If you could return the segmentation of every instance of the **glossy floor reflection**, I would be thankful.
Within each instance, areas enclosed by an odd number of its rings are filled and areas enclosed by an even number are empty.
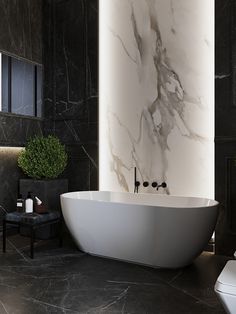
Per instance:
[[[77,250],[70,240],[66,242],[63,248],[58,249],[56,240],[38,242],[36,246],[34,261],[29,258],[29,249],[28,245],[29,239],[18,236],[10,236],[7,243],[7,254],[0,253],[0,313],[18,314],[65,313],[99,313],[172,314],[192,314],[225,313],[213,290],[214,284],[219,274],[227,261],[227,257],[215,256],[209,253],[204,253],[190,266],[183,269],[173,270],[154,269],[112,260],[90,256]]]

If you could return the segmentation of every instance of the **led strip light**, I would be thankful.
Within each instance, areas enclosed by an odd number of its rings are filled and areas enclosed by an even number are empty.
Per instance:
[[[0,53],[0,111],[2,111],[2,53]]]

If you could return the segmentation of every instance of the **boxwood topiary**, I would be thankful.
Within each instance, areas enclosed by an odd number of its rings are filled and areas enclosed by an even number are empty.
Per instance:
[[[46,137],[40,136],[36,136],[32,138],[26,143],[26,147],[20,154],[18,158],[18,164],[21,169],[30,177],[37,179],[52,179],[58,177],[62,173],[66,166],[68,157],[64,145],[62,145],[57,137],[50,135]]]

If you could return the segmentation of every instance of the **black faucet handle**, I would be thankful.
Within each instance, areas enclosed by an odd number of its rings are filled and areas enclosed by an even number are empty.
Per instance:
[[[157,182],[152,182],[152,184],[151,184],[153,188],[155,188],[159,185],[158,184]]]
[[[167,186],[166,182],[162,182],[161,186],[162,188],[166,188]]]
[[[135,181],[135,186],[138,187],[140,186],[140,182],[139,181]]]
[[[144,181],[143,184],[144,187],[148,187],[149,186],[149,182],[148,181]]]

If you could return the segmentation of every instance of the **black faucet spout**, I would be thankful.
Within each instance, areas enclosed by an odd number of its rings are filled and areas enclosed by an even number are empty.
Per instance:
[[[139,188],[140,184],[139,180],[138,182],[137,179],[137,170],[135,166],[134,168],[134,193],[138,193]]]

